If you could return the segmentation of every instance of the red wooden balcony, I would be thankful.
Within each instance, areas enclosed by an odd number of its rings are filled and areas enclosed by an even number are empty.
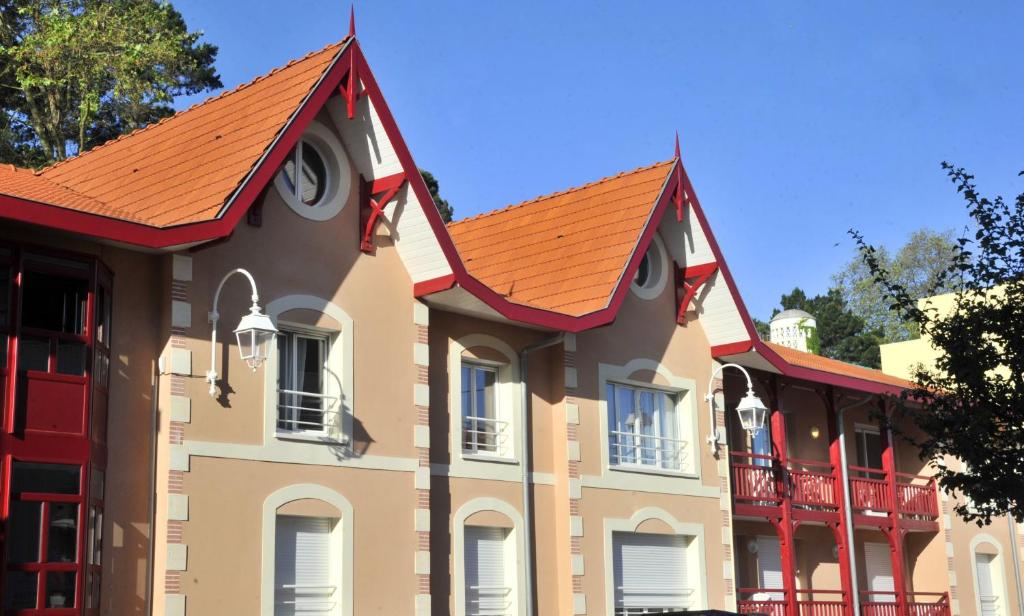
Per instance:
[[[831,463],[797,459],[790,459],[790,467],[788,472],[792,506],[800,508],[837,511],[839,507],[837,496],[836,482]]]
[[[891,490],[886,479],[886,473],[880,469],[855,466],[849,466],[850,476],[850,496],[852,508],[855,514],[876,515],[882,516],[892,512],[892,505]]]
[[[846,603],[843,591],[821,590],[797,590],[797,611],[799,616],[844,616]]]
[[[898,511],[902,515],[918,519],[928,519],[933,520],[938,517],[937,486],[934,477],[919,476],[903,473],[896,473],[897,481],[897,491]]]
[[[909,616],[951,616],[948,593],[907,592],[906,597]],[[889,594],[862,591],[861,610],[863,616],[901,616],[894,595]]]
[[[781,589],[741,588],[739,592],[742,598],[737,602],[739,614],[762,614],[768,616],[787,616],[787,592]],[[843,591],[821,590],[796,590],[797,600],[797,616],[843,616],[846,604]]]
[[[786,592],[780,589],[738,588],[740,598],[737,602],[738,612],[742,614],[755,614],[767,616],[786,616],[787,610]]]
[[[737,505],[743,504],[752,506],[769,507],[778,506],[782,500],[776,475],[777,462],[773,456],[738,452],[731,452],[732,461],[733,495]]]

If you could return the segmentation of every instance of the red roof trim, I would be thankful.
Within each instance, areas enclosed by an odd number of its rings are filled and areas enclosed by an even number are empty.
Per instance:
[[[448,275],[420,282],[414,284],[413,289],[414,297],[419,298],[431,294],[447,290],[453,288],[456,284],[456,278],[454,274]]]

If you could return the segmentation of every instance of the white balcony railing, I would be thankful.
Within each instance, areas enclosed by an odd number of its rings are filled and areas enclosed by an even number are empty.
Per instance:
[[[508,449],[508,422],[491,418],[468,416],[463,418],[463,452],[471,454],[507,455]]]
[[[695,589],[691,588],[684,588],[676,590],[661,588],[620,587],[620,592],[614,612],[614,616],[631,616],[686,611],[692,607],[692,599]]]
[[[336,424],[339,411],[335,408],[339,398],[319,393],[284,389],[279,390],[278,419],[277,428],[279,433],[295,433],[318,434],[326,433]]]
[[[1002,612],[1000,606],[999,597],[990,595],[980,595],[979,599],[981,610],[980,616],[1001,616]]]
[[[512,588],[502,586],[470,586],[467,593],[467,616],[512,616]]]
[[[680,470],[685,469],[688,443],[682,440],[652,435],[640,434],[633,432],[609,431],[610,461],[612,465],[638,465],[673,470]]]

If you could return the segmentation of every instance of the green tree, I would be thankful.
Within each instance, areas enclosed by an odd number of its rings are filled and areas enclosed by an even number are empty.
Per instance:
[[[168,3],[151,0],[8,0],[0,10],[0,98],[4,119],[0,131],[3,142],[0,151],[3,161],[25,166],[35,166],[59,160],[172,114],[173,97],[218,88],[222,85],[213,66],[218,48],[208,43],[200,43],[201,32],[189,32],[182,15]]]
[[[981,195],[968,172],[944,162],[942,166],[963,198],[972,224],[973,236],[959,239],[954,249],[954,258],[938,282],[952,287],[956,297],[951,312],[939,313],[934,307],[917,305],[917,294],[879,259],[879,252],[854,230],[850,232],[859,246],[862,259],[878,285],[881,295],[898,316],[915,324],[941,354],[934,368],[919,366],[914,374],[918,386],[904,393],[896,402],[892,424],[897,430],[913,424],[922,433],[900,430],[904,437],[920,448],[921,459],[932,462],[943,490],[964,493],[973,503],[956,505],[956,512],[963,518],[987,525],[995,515],[1009,514],[1024,522],[1024,193],[1011,202]],[[951,457],[960,463],[946,463]]]
[[[450,223],[453,218],[454,210],[447,200],[443,199],[440,194],[439,183],[435,177],[427,170],[419,169],[420,173],[441,216],[442,220],[446,223]]]
[[[815,317],[817,325],[816,339],[812,344],[816,343],[821,355],[835,359],[873,368],[880,366],[880,355],[878,347],[881,337],[880,330],[869,331],[866,327],[864,320],[853,313],[846,304],[841,292],[836,288],[831,289],[825,294],[809,298],[801,288],[794,288],[792,292],[783,295],[780,300],[781,309],[773,310],[773,316],[786,309],[799,309],[809,313]]]
[[[921,229],[912,233],[905,244],[893,255],[883,247],[877,248],[876,255],[879,265],[892,275],[912,296],[921,298],[951,291],[951,287],[944,275],[952,261],[956,244],[952,231],[937,232],[927,229]],[[862,259],[855,256],[842,270],[833,276],[833,286],[838,288],[851,311],[863,319],[868,330],[881,330],[883,342],[896,342],[918,337],[919,333],[915,323],[890,310],[881,290],[875,283],[871,272]]]

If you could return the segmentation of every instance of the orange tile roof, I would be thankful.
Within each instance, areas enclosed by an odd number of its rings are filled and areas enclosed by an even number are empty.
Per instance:
[[[35,173],[25,170],[0,172],[0,193],[69,209],[93,213],[160,227],[204,221],[215,219],[231,195],[270,146],[342,48],[345,41],[331,45],[165,119]]]
[[[846,377],[854,378],[906,388],[911,388],[916,385],[909,381],[884,373],[880,370],[872,369],[801,351],[770,342],[763,343],[779,355],[783,360],[792,365]]]
[[[606,306],[637,244],[666,181],[673,161],[667,161],[602,179],[595,182],[449,224],[448,230],[470,274],[496,292],[517,303],[577,316],[600,310]]]

